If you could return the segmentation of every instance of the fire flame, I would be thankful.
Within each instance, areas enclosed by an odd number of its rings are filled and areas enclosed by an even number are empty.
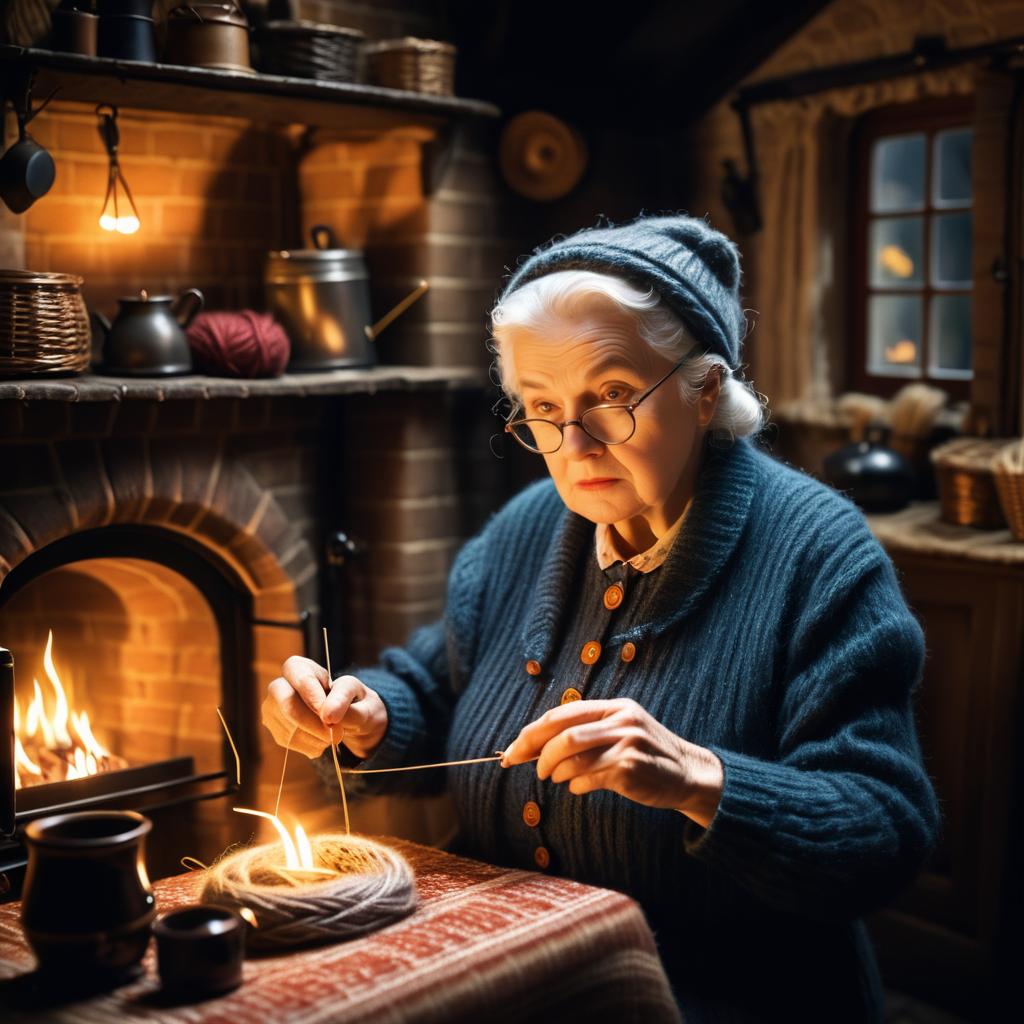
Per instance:
[[[33,694],[23,717],[17,697],[14,702],[16,788],[42,783],[75,779],[124,766],[124,762],[114,755],[97,740],[87,711],[72,709],[53,660],[53,634],[50,630],[43,658],[44,672],[53,692],[52,710],[48,710],[39,681],[33,677]]]
[[[336,873],[330,869],[319,867],[314,864],[314,857],[309,839],[301,824],[296,822],[294,839],[276,815],[249,808],[236,807],[232,809],[239,813],[262,817],[273,825],[281,840],[285,857],[285,866],[287,870],[305,873],[332,875]]]

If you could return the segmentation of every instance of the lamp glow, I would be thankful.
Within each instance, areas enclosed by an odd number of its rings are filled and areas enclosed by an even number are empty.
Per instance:
[[[136,234],[140,227],[140,220],[129,188],[120,166],[118,154],[119,134],[117,123],[117,106],[102,104],[95,109],[100,118],[99,131],[108,155],[108,176],[106,193],[98,223],[103,230],[126,235]],[[130,213],[118,208],[123,207],[126,199]],[[105,107],[110,113],[104,112]]]

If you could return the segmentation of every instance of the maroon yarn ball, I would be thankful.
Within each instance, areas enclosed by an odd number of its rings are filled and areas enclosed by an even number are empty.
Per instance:
[[[197,366],[201,371],[215,375],[249,378],[280,375],[284,370],[290,357],[290,342],[284,330],[271,314],[245,310],[238,312],[208,312],[197,315],[187,330],[187,335]]]

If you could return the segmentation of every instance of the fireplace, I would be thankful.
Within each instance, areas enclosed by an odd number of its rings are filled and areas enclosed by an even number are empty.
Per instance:
[[[383,369],[249,383],[241,397],[237,382],[195,378],[159,382],[41,382],[0,388],[0,645],[14,653],[19,741],[9,785],[0,794],[0,822],[14,810],[18,832],[33,818],[72,808],[114,807],[141,810],[155,821],[148,857],[154,878],[182,870],[179,859],[187,854],[208,863],[232,843],[269,838],[258,821],[232,812],[232,806],[275,808],[284,755],[259,724],[259,708],[269,682],[293,653],[321,658],[320,625],[330,627],[334,665],[373,660],[383,645],[404,642],[410,630],[442,613],[448,567],[461,542],[517,482],[491,454],[487,441],[494,428],[476,372]],[[442,802],[380,800],[353,806],[353,828],[436,842],[444,838],[452,818]],[[281,806],[308,830],[339,827],[339,807],[308,760],[289,758]],[[0,877],[11,899],[18,891],[26,853],[17,835],[0,843]],[[238,751],[242,781],[216,711],[220,707]]]
[[[8,576],[0,593],[0,613],[6,646],[17,653],[14,715],[16,822],[73,808],[125,804],[171,822],[182,846],[206,854],[225,846],[223,817],[181,812],[181,807],[233,793],[237,786],[233,755],[214,709],[221,708],[243,763],[252,764],[254,723],[243,680],[251,658],[252,601],[238,574],[187,538],[157,527],[121,525],[79,532],[50,544],[26,558]],[[150,862],[155,873],[169,874],[175,867],[173,852],[156,844]],[[9,842],[5,858],[8,871],[20,857],[16,844]]]

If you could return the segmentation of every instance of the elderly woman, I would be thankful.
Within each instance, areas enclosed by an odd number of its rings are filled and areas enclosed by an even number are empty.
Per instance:
[[[916,737],[911,700],[924,660],[922,632],[903,601],[891,563],[849,500],[759,451],[749,439],[761,426],[761,404],[737,375],[745,323],[738,296],[739,262],[734,244],[700,220],[673,215],[583,231],[534,252],[511,278],[492,316],[502,387],[517,406],[505,430],[545,461],[550,477],[515,496],[459,553],[450,576],[445,618],[381,654],[380,664],[332,679],[310,659],[291,658],[269,689],[263,719],[277,740],[316,758],[324,752],[332,725],[350,759],[374,768],[477,757],[504,749],[503,763],[373,777],[405,792],[450,789],[461,825],[461,852],[623,890],[645,908],[686,1020],[871,1020],[880,1018],[881,990],[862,914],[882,904],[911,879],[932,847],[939,815]]]

